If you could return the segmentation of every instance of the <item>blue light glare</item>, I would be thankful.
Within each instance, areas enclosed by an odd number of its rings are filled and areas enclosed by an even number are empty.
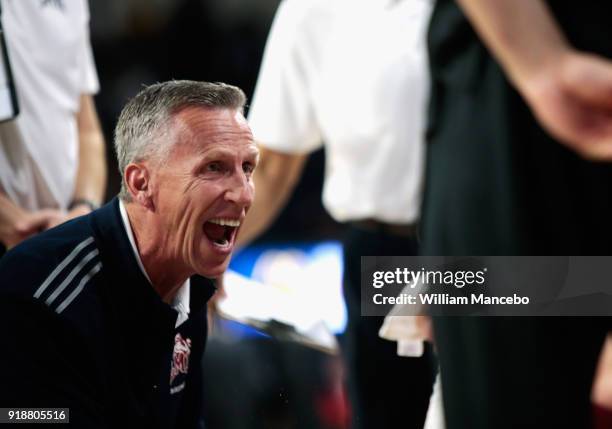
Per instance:
[[[230,269],[254,280],[289,290],[299,296],[304,305],[298,310],[304,313],[296,315],[298,318],[311,319],[315,318],[324,321],[331,332],[339,334],[345,331],[347,314],[342,292],[342,280],[343,270],[342,245],[335,241],[309,243],[299,242],[278,243],[252,246],[243,249],[234,255],[230,264]]]

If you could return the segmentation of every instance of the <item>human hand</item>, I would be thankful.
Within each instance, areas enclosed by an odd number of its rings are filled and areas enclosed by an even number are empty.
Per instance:
[[[597,161],[612,161],[612,61],[596,55],[573,50],[569,50],[536,73],[516,82],[519,90],[523,95],[541,125],[559,141],[587,159]]]
[[[406,316],[389,314],[385,319],[379,331],[379,336],[391,341],[425,341],[433,343],[434,339],[432,323],[431,317],[426,315]]]
[[[18,244],[22,241],[32,236],[49,228],[57,219],[61,218],[65,215],[62,211],[54,209],[43,209],[38,211],[28,212],[23,212],[19,220],[14,225],[10,233],[4,239],[6,247],[10,248]]]
[[[419,336],[425,341],[432,343],[434,343],[434,336],[433,331],[432,320],[430,316],[419,315],[421,316],[414,316],[415,329]]]
[[[45,229],[49,229],[59,225],[72,219],[80,216],[85,215],[91,212],[91,208],[87,206],[83,205],[78,205],[66,213],[62,212],[59,212],[59,215],[52,218]]]

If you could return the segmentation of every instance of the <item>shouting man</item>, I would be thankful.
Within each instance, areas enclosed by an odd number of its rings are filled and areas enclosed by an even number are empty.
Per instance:
[[[206,302],[214,292],[213,280],[227,268],[239,228],[254,198],[252,176],[259,154],[242,112],[246,97],[240,89],[229,85],[187,81],[174,81],[148,86],[127,104],[120,116],[115,133],[115,145],[123,181],[119,196],[102,208],[30,239],[10,251],[0,262],[0,341],[4,346],[0,358],[0,403],[4,407],[69,407],[71,423],[81,427],[198,427],[201,423],[201,378],[200,363],[206,339]]]

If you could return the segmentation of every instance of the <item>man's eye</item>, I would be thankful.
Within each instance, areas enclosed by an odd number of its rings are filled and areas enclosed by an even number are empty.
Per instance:
[[[222,167],[221,163],[217,162],[213,162],[206,165],[206,171],[209,172],[218,172],[222,171]]]
[[[248,162],[247,163],[243,163],[243,171],[248,174],[251,174],[254,170],[254,166],[252,163]]]

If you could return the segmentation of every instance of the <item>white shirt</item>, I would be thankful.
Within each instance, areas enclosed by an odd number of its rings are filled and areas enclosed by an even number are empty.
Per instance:
[[[179,289],[176,294],[171,305],[174,310],[178,312],[178,317],[175,326],[176,328],[188,319],[190,307],[190,279],[188,278]],[[147,280],[152,284],[152,283],[145,269],[139,254],[133,234],[133,231],[123,201],[119,200],[119,207],[122,221],[138,265]]]
[[[392,223],[409,223],[418,219],[423,173],[425,114],[429,83],[427,70],[425,37],[432,4],[427,0],[284,0],[280,5],[269,36],[249,116],[249,122],[256,140],[267,148],[286,153],[309,153],[325,144],[326,162],[323,203],[332,216],[339,221],[373,218]]]
[[[12,201],[25,208],[31,210],[47,207],[66,208],[72,198],[75,186],[78,161],[78,132],[76,118],[81,94],[92,94],[98,91],[98,82],[89,39],[89,13],[87,0],[40,1],[36,0],[2,0],[2,20],[21,111],[17,119],[0,125],[0,187]]]

